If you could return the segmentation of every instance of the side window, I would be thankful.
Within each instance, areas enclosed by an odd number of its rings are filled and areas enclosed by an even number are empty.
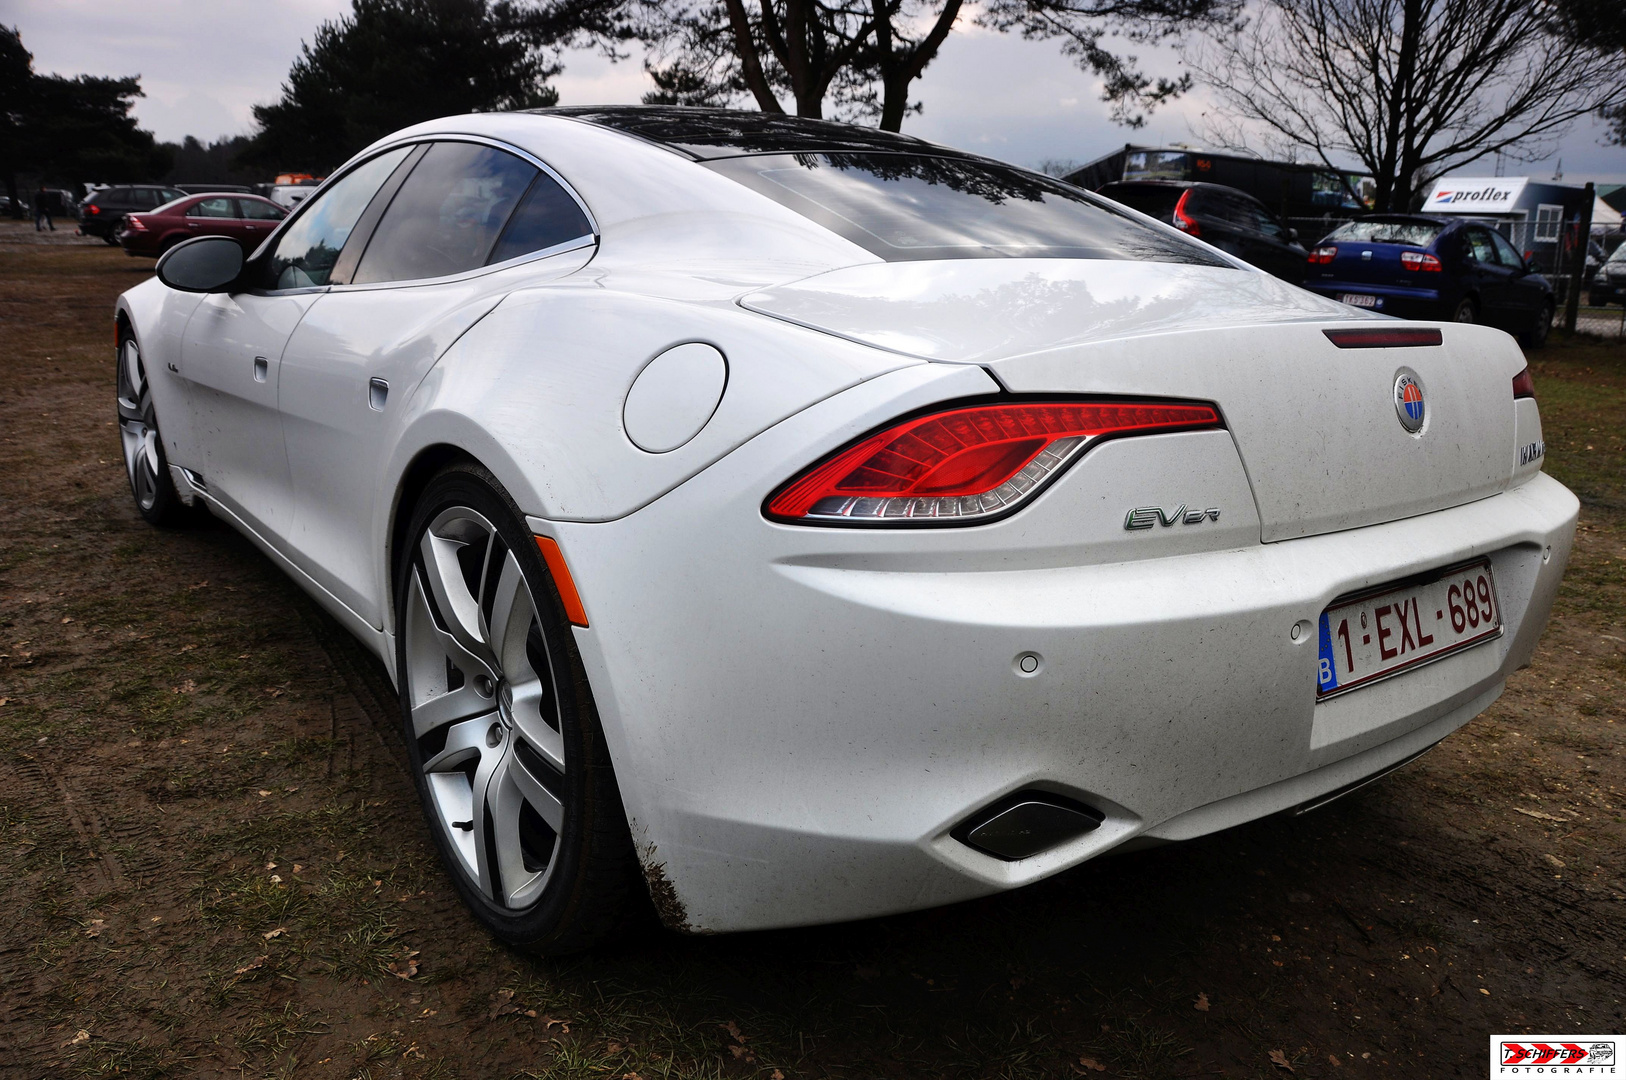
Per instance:
[[[231,218],[235,216],[232,206],[233,199],[225,198],[212,198],[199,201],[186,211],[186,216],[190,217],[211,218]]]
[[[539,173],[505,228],[487,260],[487,264],[500,262],[591,235],[592,228],[582,209],[564,189],[546,173]]]
[[[351,171],[320,196],[302,205],[300,214],[279,240],[267,259],[261,285],[272,290],[325,285],[351,231],[375,194],[410,151],[411,147],[402,147],[369,160]]]
[[[1465,231],[1470,258],[1475,261],[1483,264],[1494,265],[1497,261],[1494,248],[1486,230],[1479,228],[1471,228]]]
[[[540,171],[514,155],[478,144],[451,142],[434,143],[413,168],[381,218],[351,279],[352,283],[370,283],[443,277],[484,265],[507,220]]]
[[[1256,230],[1266,236],[1279,241],[1287,242],[1287,234],[1284,228],[1271,213],[1262,206],[1256,204],[1252,207]]]
[[[280,208],[271,203],[248,199],[241,199],[237,201],[241,209],[243,218],[251,220],[279,220],[286,215]]]
[[[1517,269],[1523,269],[1525,264],[1523,259],[1511,243],[1498,232],[1492,232],[1490,235],[1502,264]]]
[[[130,201],[137,209],[153,209],[159,204],[155,190],[148,188],[132,188],[130,192]]]

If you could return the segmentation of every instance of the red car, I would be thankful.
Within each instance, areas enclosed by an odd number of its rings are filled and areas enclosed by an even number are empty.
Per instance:
[[[222,235],[236,239],[250,254],[287,214],[284,208],[262,197],[245,194],[201,194],[174,200],[151,211],[127,214],[115,233],[116,238],[130,256],[156,257],[177,243],[195,236]]]

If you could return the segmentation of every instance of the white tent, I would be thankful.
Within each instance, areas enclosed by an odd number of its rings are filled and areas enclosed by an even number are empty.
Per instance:
[[[1591,221],[1592,230],[1598,232],[1616,231],[1621,229],[1623,220],[1622,214],[1611,207],[1600,198],[1595,198]]]

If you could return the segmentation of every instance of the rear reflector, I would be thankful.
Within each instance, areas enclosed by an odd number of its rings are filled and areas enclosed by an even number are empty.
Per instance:
[[[585,627],[589,625],[583,604],[558,543],[550,537],[536,536],[535,541],[557,589],[568,621],[574,625]]]
[[[1527,366],[1511,380],[1514,400],[1525,398],[1534,400],[1536,396],[1534,384],[1530,370]]]
[[[1323,330],[1324,335],[1338,348],[1376,348],[1438,346],[1442,344],[1442,332],[1438,329],[1410,328]]]
[[[770,496],[764,513],[776,520],[806,524],[973,524],[1004,513],[1023,503],[1090,445],[1103,437],[1217,427],[1221,418],[1211,405],[1120,402],[1018,402],[964,407],[913,418],[881,431],[817,464]]]

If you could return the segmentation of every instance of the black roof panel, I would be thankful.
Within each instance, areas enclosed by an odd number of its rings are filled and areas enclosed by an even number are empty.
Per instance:
[[[971,157],[910,136],[865,127],[777,114],[682,106],[576,106],[534,110],[537,114],[564,116],[626,133],[679,150],[698,160],[753,154],[819,152],[896,152]]]

